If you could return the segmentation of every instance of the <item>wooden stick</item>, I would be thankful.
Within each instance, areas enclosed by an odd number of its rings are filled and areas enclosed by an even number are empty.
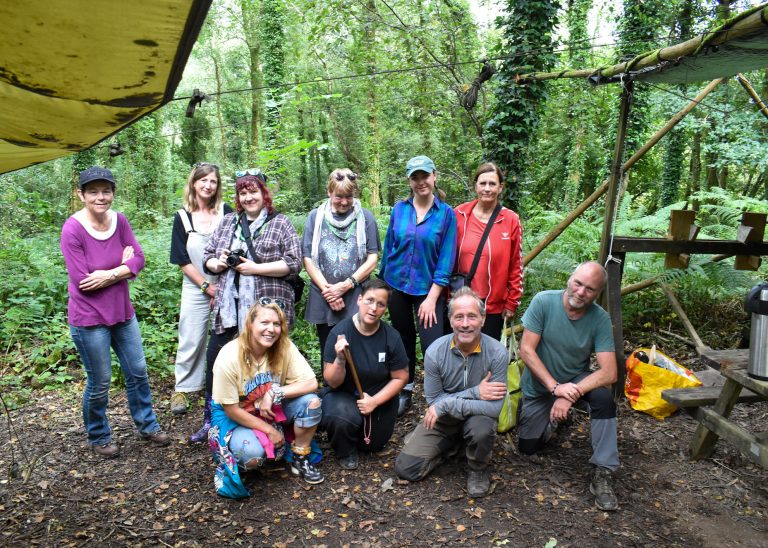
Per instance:
[[[359,398],[362,398],[364,393],[357,373],[355,365],[348,347],[344,347],[344,352],[345,358],[348,364],[353,377],[353,381],[358,392]]]
[[[742,86],[747,92],[753,100],[758,107],[761,113],[768,119],[768,108],[762,100],[747,78],[745,78],[741,73],[737,74],[737,79]]]
[[[663,290],[675,311],[694,342],[697,353],[701,354],[702,350],[709,347],[703,343],[677,298],[668,286],[664,283],[660,283],[659,286]]]

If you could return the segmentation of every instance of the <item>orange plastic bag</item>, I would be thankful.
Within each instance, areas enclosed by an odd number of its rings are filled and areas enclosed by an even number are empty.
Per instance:
[[[634,410],[646,413],[660,420],[664,419],[676,411],[677,407],[663,400],[661,396],[662,391],[673,388],[681,388],[701,386],[701,382],[692,372],[664,354],[656,350],[654,345],[651,349],[645,348],[640,348],[634,351],[626,360],[625,394]],[[641,352],[646,354],[650,363],[643,362],[636,356]]]

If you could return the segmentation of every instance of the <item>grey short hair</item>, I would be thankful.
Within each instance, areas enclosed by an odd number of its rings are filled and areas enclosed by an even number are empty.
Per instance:
[[[486,306],[484,301],[468,286],[465,286],[452,293],[452,295],[448,305],[448,314],[449,320],[453,315],[453,305],[457,298],[469,296],[473,298],[477,304],[482,317],[486,317]]]

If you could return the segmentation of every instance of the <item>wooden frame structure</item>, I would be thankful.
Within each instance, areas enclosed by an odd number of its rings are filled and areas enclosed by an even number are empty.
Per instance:
[[[627,62],[601,68],[542,73],[520,74],[517,79],[518,83],[564,78],[587,78],[594,84],[621,83],[619,119],[609,178],[546,235],[524,258],[523,263],[527,264],[552,242],[578,217],[605,194],[606,202],[599,257],[599,262],[607,266],[608,284],[602,301],[612,319],[619,378],[614,387],[614,395],[623,394],[625,364],[621,310],[621,295],[656,284],[658,277],[622,289],[621,284],[625,257],[628,252],[668,253],[668,264],[687,267],[687,260],[692,253],[716,255],[711,259],[715,262],[734,255],[738,257],[737,268],[757,270],[760,256],[768,256],[768,243],[762,239],[766,220],[763,215],[762,228],[758,227],[759,221],[751,223],[743,238],[731,241],[713,240],[695,240],[696,232],[692,224],[687,236],[676,239],[634,238],[617,237],[613,235],[613,213],[620,199],[620,189],[625,173],[705,98],[710,93],[728,77],[736,75],[739,81],[764,116],[768,117],[768,108],[746,79],[738,72],[764,67],[766,63],[764,58],[741,62],[722,71],[698,93],[694,99],[676,114],[627,160],[622,160],[631,108],[632,91],[635,79],[663,81],[665,77],[680,78],[674,74],[677,67],[694,58],[702,66],[707,65],[707,58],[702,56],[726,46],[732,40],[756,40],[762,43],[768,42],[768,2],[732,18],[710,32],[682,43],[640,55]],[[689,78],[690,69],[686,69],[684,77]]]

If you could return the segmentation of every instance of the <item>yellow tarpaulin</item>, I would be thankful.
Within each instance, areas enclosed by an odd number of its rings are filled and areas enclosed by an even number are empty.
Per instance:
[[[92,146],[171,99],[210,5],[210,0],[21,0],[0,3],[0,18],[4,29],[0,36],[0,174],[66,155]]]

